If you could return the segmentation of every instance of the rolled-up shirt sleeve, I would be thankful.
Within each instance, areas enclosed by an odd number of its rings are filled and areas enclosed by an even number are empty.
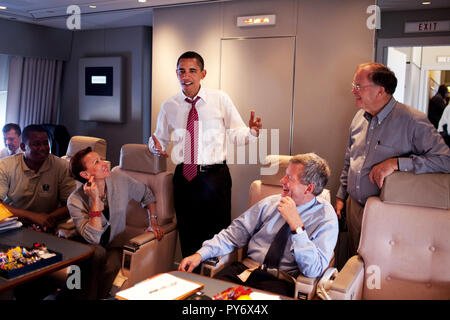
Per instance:
[[[407,157],[399,157],[399,171],[411,171],[417,174],[435,172],[450,173],[450,149],[445,143],[442,137],[428,120],[424,117],[414,123],[410,122],[411,129],[412,133],[413,153]]]
[[[337,241],[338,233],[338,224],[335,212],[329,211],[327,216],[309,235],[306,231],[300,234],[295,234],[291,236],[292,244],[291,251],[294,256],[300,270],[305,277],[316,277],[321,275],[328,266],[331,260],[335,245]]]
[[[156,129],[154,135],[160,143],[163,152],[165,151],[167,146],[170,142],[170,138],[171,132],[174,129],[170,127],[170,124],[167,118],[166,112],[166,108],[165,108],[163,103],[158,117]],[[149,149],[152,153],[158,154],[159,152],[155,147],[154,142],[151,136],[148,143]]]

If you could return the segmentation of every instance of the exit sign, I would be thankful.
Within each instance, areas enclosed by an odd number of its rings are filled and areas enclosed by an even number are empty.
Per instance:
[[[437,56],[437,62],[440,63],[450,63],[450,56]]]
[[[410,22],[406,22],[405,25],[404,32],[407,33],[412,33],[435,32],[441,32],[450,31],[450,20],[443,20],[439,21],[432,21]]]

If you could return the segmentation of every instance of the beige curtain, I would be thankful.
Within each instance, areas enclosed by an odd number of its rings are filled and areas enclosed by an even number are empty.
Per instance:
[[[6,113],[6,123],[12,122],[18,124],[23,128],[30,124],[56,123],[58,110],[57,111],[63,62],[58,60],[12,56],[10,62],[9,70],[8,91]]]

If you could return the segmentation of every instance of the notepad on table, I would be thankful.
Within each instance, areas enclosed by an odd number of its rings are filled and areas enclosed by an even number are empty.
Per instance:
[[[202,289],[204,285],[203,284],[180,278],[167,273],[163,273],[143,281],[137,284],[132,287],[119,292],[116,294],[116,298],[122,300],[181,300]]]

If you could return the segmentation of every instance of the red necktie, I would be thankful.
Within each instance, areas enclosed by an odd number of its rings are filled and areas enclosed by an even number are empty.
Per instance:
[[[198,114],[195,106],[200,97],[197,97],[194,101],[186,97],[185,101],[192,104],[188,117],[186,130],[188,131],[189,135],[186,132],[184,155],[184,159],[183,174],[185,178],[189,181],[196,177],[197,173],[197,166],[198,140],[198,126],[196,131],[195,128],[195,124],[198,123]]]

